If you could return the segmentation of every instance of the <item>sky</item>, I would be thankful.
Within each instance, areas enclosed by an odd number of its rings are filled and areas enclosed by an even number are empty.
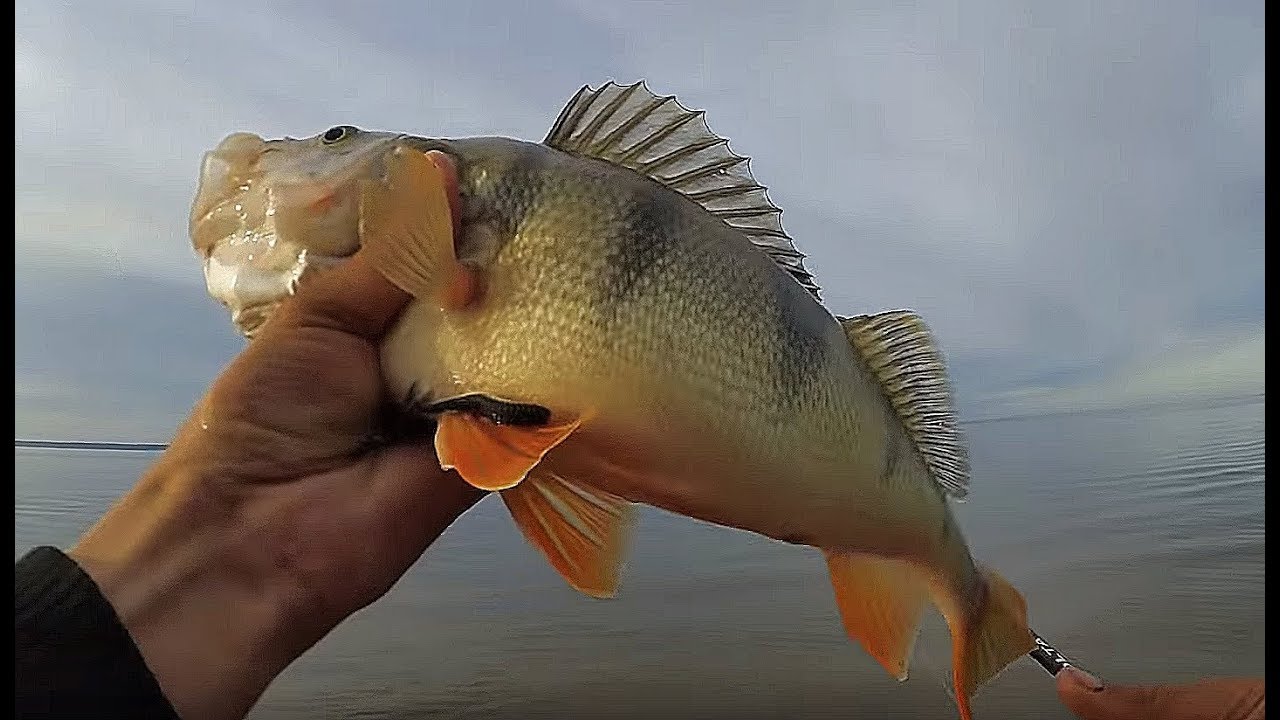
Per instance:
[[[645,79],[655,91],[707,111],[708,124],[751,160],[836,315],[909,307],[926,317],[948,361],[962,418],[972,418],[1261,393],[1264,388],[1264,5],[1262,0],[871,2],[608,2],[600,0],[529,2],[57,2],[18,0],[15,36],[15,433],[22,438],[165,441],[224,363],[243,347],[225,312],[209,298],[185,229],[202,153],[232,131],[307,137],[337,123],[441,137],[497,135],[540,141],[565,102],[584,84]]]

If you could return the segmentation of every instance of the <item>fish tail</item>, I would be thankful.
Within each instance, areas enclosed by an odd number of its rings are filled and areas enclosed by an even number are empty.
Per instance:
[[[387,154],[385,180],[364,182],[361,193],[360,220],[362,250],[377,270],[398,287],[418,299],[437,302],[444,309],[455,309],[467,306],[475,296],[478,288],[475,272],[458,261],[455,244],[457,179],[452,159],[437,151],[425,153],[401,145]]]
[[[1027,623],[1025,599],[1010,583],[993,570],[978,567],[967,591],[959,594],[938,575],[908,560],[851,552],[825,550],[825,554],[842,621],[849,636],[858,641],[871,656],[899,681],[906,680],[922,614],[931,599],[942,612],[952,633],[952,686],[962,720],[972,720],[970,700],[976,691],[1016,659],[1034,649],[1034,636]]]
[[[978,567],[977,602],[961,607],[960,612],[944,612],[952,635],[952,674],[956,699],[963,720],[972,720],[970,700],[978,688],[991,680],[1016,659],[1034,649],[1034,635],[1027,624],[1025,599],[1006,579],[992,569]]]

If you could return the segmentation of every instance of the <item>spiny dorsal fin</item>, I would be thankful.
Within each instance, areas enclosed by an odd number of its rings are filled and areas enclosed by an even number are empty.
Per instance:
[[[840,321],[851,343],[875,375],[934,479],[954,498],[963,500],[969,491],[969,462],[966,448],[957,423],[945,364],[923,319],[909,310],[894,310],[875,314],[845,318]]]
[[[820,291],[803,263],[804,256],[783,229],[780,220],[781,210],[769,199],[766,188],[755,181],[750,169],[750,159],[730,151],[727,140],[711,132],[703,111],[688,110],[672,96],[657,96],[641,81],[625,87],[609,81],[597,90],[584,85],[563,109],[543,143],[564,152],[601,159],[634,170],[681,193],[744,234],[817,298]]]

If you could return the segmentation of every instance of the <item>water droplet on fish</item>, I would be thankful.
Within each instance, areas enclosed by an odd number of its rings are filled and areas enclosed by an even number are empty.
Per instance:
[[[208,430],[208,424],[206,421],[202,421],[201,420],[200,425],[201,430]]]

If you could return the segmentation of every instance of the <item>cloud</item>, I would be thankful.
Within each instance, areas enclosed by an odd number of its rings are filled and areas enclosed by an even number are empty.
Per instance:
[[[562,103],[583,83],[641,78],[707,112],[710,124],[752,160],[838,314],[913,306],[929,320],[953,366],[963,406],[976,413],[1011,402],[1058,402],[1050,392],[1161,365],[1180,349],[1263,332],[1265,81],[1263,2],[1082,2],[1033,5],[992,0],[922,6],[892,2],[774,4],[711,2],[656,5],[647,2],[447,3],[225,2],[21,3],[16,7],[15,54],[15,279],[19,293],[95,276],[114,301],[128,306],[139,286],[191,299],[203,290],[186,234],[187,213],[202,152],[232,130],[299,136],[339,123],[446,136],[497,134],[540,140]],[[195,334],[227,331],[194,299],[170,309]],[[84,321],[121,323],[117,337],[143,343],[149,369],[167,363],[159,340],[125,332],[126,318],[77,314]],[[34,327],[73,304],[105,300],[68,291],[60,301],[29,307]],[[44,369],[35,336],[17,335],[33,373]],[[196,388],[204,372],[174,369]]]
[[[243,343],[232,331],[225,312],[196,287],[187,288],[137,275],[103,275],[80,269],[32,266],[24,261],[18,264],[19,277],[40,277],[43,283],[20,283],[15,292],[15,429],[17,436],[63,439],[165,441],[209,383]]]
[[[459,80],[457,70],[426,51],[406,56],[360,37],[351,27],[328,20],[311,6],[293,8],[235,1],[192,11],[186,4],[124,3],[110,5],[25,3],[19,7],[16,46],[16,241],[19,252],[37,253],[61,264],[82,266],[123,265],[126,272],[166,279],[198,277],[186,236],[187,216],[202,153],[231,131],[249,129],[270,136],[309,134],[341,122],[445,134],[474,134],[500,127],[528,114],[503,94]]]
[[[675,80],[740,147],[757,156],[756,167],[788,212],[783,217],[808,251],[833,303],[860,306],[925,305],[952,347],[969,349],[1036,344],[1051,351],[1086,346],[1118,350],[1137,341],[1157,346],[1192,304],[1223,296],[1241,281],[1260,286],[1261,208],[1246,201],[1262,194],[1261,125],[1226,121],[1222,98],[1239,96],[1242,117],[1261,112],[1260,98],[1237,90],[1241,78],[1263,73],[1260,18],[1222,18],[1233,6],[1180,3],[1059,3],[1032,7],[990,2],[937,4],[928,11],[903,3],[852,3],[762,12],[734,11],[736,4],[698,3],[671,8],[658,41],[627,47],[642,73]],[[581,4],[616,30],[636,21],[643,3]],[[701,42],[710,26],[726,42]]]
[[[1065,384],[1032,384],[994,394],[986,399],[983,414],[994,417],[1028,414],[1115,409],[1127,407],[1261,395],[1265,393],[1265,332],[1260,330],[1242,335],[1217,338],[1200,338],[1171,348],[1157,357],[1106,371],[1101,377]]]

